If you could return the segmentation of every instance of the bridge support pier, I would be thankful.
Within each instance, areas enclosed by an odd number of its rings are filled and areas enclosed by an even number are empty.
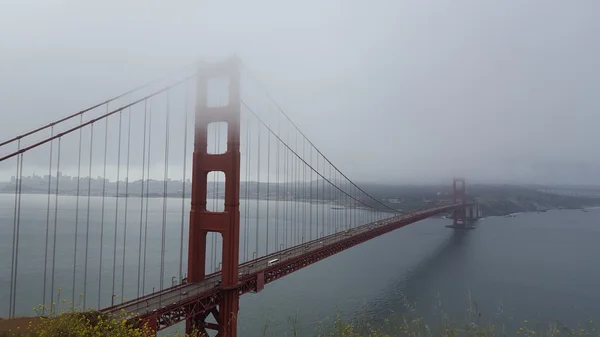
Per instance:
[[[157,317],[153,315],[146,319],[141,322],[144,325],[148,332],[148,337],[152,337],[156,336],[157,328]]]
[[[208,336],[207,329],[212,330],[219,331],[219,324],[212,323],[205,321],[211,313],[217,322],[219,318],[218,309],[214,308],[199,315],[198,315],[191,318],[186,321],[186,336],[195,337],[203,337]]]
[[[474,203],[465,208],[466,214],[466,218],[468,222],[472,222],[476,221],[481,218],[481,211],[478,203]]]
[[[237,288],[231,289],[222,289],[220,295],[219,308],[214,308],[201,314],[194,316],[186,321],[186,335],[197,337],[203,337],[208,336],[207,330],[211,330],[218,331],[217,337],[237,337],[237,319],[239,308],[239,292]],[[207,322],[207,320],[211,314],[217,323]]]
[[[219,330],[218,337],[237,337],[237,316],[239,309],[239,294],[237,289],[231,289],[229,290],[223,290],[219,305],[221,314],[218,318],[219,324]]]
[[[188,319],[185,330],[191,333],[195,328],[200,333],[206,333],[206,329],[218,329],[218,336],[237,337],[237,316],[239,308],[238,275],[239,253],[239,230],[240,150],[240,114],[241,110],[240,87],[240,61],[234,57],[225,62],[199,66],[197,78],[197,97],[195,117],[194,151],[193,156],[189,246],[188,255],[188,283],[195,283],[203,280],[205,276],[206,259],[206,237],[208,232],[220,233],[223,239],[222,254],[221,285],[219,296],[219,308],[210,311],[219,324],[206,322],[208,315],[202,314]],[[207,210],[207,182],[209,172],[222,172],[225,176],[225,203],[223,212],[212,212]],[[208,154],[208,124],[216,122],[227,122],[227,150],[221,154]],[[229,101],[226,106],[208,107],[208,91],[209,78],[229,78]]]

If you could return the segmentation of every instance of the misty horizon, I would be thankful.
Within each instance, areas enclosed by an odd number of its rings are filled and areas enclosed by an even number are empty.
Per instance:
[[[0,39],[4,52],[0,68],[0,101],[4,102],[0,132],[4,140],[101,101],[185,65],[193,65],[199,59],[221,59],[237,53],[304,134],[349,178],[357,182],[384,184],[450,184],[453,176],[465,177],[470,183],[600,185],[600,159],[595,154],[595,146],[600,140],[600,103],[595,97],[599,88],[600,30],[600,3],[589,1],[566,4],[561,2],[536,0],[525,3],[464,1],[444,4],[384,1],[373,4],[357,2],[310,2],[284,4],[274,1],[215,3],[185,1],[176,6],[165,3],[130,2],[74,3],[42,1],[11,3],[0,14]],[[164,118],[155,119],[153,126],[155,137],[150,176],[153,180],[165,178],[163,158],[168,158],[168,179],[190,178],[191,168],[193,101],[182,91],[171,102],[172,118],[168,156],[164,152]],[[62,143],[61,172],[77,175],[77,133]],[[130,169],[142,179],[142,129],[131,129],[132,149]],[[22,175],[47,175],[48,154],[43,152],[23,158],[27,166]],[[260,86],[255,82],[243,80],[244,98],[265,117],[274,109],[251,92]],[[116,120],[109,127],[108,179],[116,179]],[[242,167],[242,181],[267,180],[264,165],[247,175]],[[0,180],[7,181],[16,171],[16,159],[0,166]],[[140,125],[143,111],[140,107],[131,109],[132,125]],[[88,176],[87,150],[83,148],[80,176]],[[92,177],[102,176],[102,160],[93,162]],[[102,143],[102,129],[99,125],[93,142]],[[128,129],[127,118],[123,118],[123,132]],[[123,152],[119,166],[124,167],[126,158]],[[0,156],[9,153],[12,149],[0,149]],[[154,101],[155,106],[166,106],[166,102]],[[187,143],[182,135],[187,128]]]

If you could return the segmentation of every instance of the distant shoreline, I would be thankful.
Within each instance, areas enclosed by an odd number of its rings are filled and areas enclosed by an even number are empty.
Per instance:
[[[600,206],[600,198],[563,195],[544,192],[516,187],[484,187],[475,188],[471,197],[478,202],[483,213],[483,217],[502,216],[518,213],[543,212],[562,209],[579,210]],[[336,200],[337,194],[325,193],[326,198],[331,195],[332,199],[310,198],[308,191],[291,189],[285,190],[285,196],[279,188],[277,197],[273,187],[267,195],[267,189],[250,188],[247,198],[245,192],[240,193],[240,200],[252,200],[286,202],[299,202],[348,208],[363,208],[358,202],[350,201]],[[435,189],[430,191],[425,187],[412,189],[407,188],[385,190],[380,193],[376,190],[370,192],[378,201],[393,209],[404,210],[416,209],[424,205],[425,199],[429,202],[442,199],[446,200],[451,196],[446,192],[441,199]],[[187,190],[184,196],[181,190],[172,192],[167,191],[166,195],[158,191],[142,195],[138,189],[132,193],[119,193],[118,198],[144,198],[159,199],[165,197],[169,199],[191,199],[191,193]],[[93,188],[90,197],[95,198],[102,197],[117,198],[114,190],[104,194]],[[26,195],[48,195],[48,189],[35,188],[21,192]],[[59,191],[58,195],[62,197],[77,197],[76,191],[70,190]],[[208,194],[216,193],[216,199],[222,200],[224,196],[224,189],[216,189]],[[15,196],[14,189],[0,189],[0,195]],[[83,198],[88,197],[87,190],[80,190],[79,196]],[[56,195],[51,191],[50,195]]]
[[[575,210],[587,211],[591,209],[596,209],[600,208],[600,204],[592,204],[590,205],[586,205],[571,207],[567,207],[561,206],[537,210],[525,209],[518,211],[507,211],[497,210],[497,213],[489,215],[484,214],[482,218],[495,217],[507,217],[511,216],[515,217],[520,214],[531,213],[544,213],[550,211],[557,211],[564,210],[577,211]]]
[[[310,199],[291,199],[277,198],[262,196],[260,198],[252,197],[245,198],[244,196],[240,195],[240,200],[254,200],[267,201],[290,202],[299,202],[323,205],[330,205],[334,210],[347,209],[356,209],[368,211],[372,210],[371,208],[367,208],[363,205],[354,205],[337,202],[334,200]],[[165,197],[161,194],[150,194],[142,196],[145,198],[157,199]],[[167,194],[166,199],[181,199],[183,195],[179,194]],[[33,193],[35,192],[23,192],[22,195],[39,195],[48,196],[47,192]],[[129,196],[120,193],[119,198],[124,198],[128,197],[141,198],[141,195],[137,194],[129,194]],[[58,196],[73,197],[77,197],[77,194],[67,193],[59,193]],[[92,194],[88,196],[95,198],[103,197],[103,195]],[[15,195],[15,193],[10,193],[2,191],[0,195]],[[81,193],[78,197],[86,198],[88,197],[87,193]],[[116,195],[104,195],[104,197],[111,198],[116,198]],[[191,195],[186,195],[184,199],[190,199]],[[220,196],[218,199],[222,200],[224,196]],[[57,194],[51,193],[49,194],[53,196]],[[207,198],[211,201],[216,199]]]

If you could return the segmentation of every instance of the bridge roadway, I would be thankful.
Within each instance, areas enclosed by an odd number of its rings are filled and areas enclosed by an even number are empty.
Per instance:
[[[316,251],[335,244],[355,236],[386,227],[397,227],[393,224],[403,223],[402,226],[451,209],[465,205],[443,205],[415,212],[398,215],[363,225],[291,247],[239,265],[239,277],[241,281],[264,271],[286,263],[286,261],[294,260],[301,256],[310,255]],[[206,297],[218,292],[221,281],[221,272],[206,275],[203,281],[192,284],[181,284],[132,300],[101,310],[105,313],[124,315],[128,318],[142,317],[167,310],[167,307],[174,307],[181,303],[188,302],[194,298]],[[278,259],[278,261],[269,265],[269,261]]]

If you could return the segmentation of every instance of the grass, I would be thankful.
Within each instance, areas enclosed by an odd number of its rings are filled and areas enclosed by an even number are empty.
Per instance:
[[[593,327],[572,330],[554,325],[550,325],[545,329],[536,331],[528,326],[528,321],[523,321],[523,325],[518,330],[510,332],[504,330],[502,326],[486,325],[481,325],[474,322],[460,325],[456,325],[445,321],[435,326],[430,326],[421,318],[410,319],[406,317],[387,318],[382,326],[376,327],[342,319],[339,314],[329,323],[325,323],[315,335],[321,337],[390,337],[395,336],[418,337],[432,337],[436,336],[451,337],[483,337],[508,336],[549,337],[572,336],[600,336]],[[6,333],[3,336],[20,337],[134,337],[144,337],[152,335],[150,330],[144,327],[135,327],[118,318],[99,314],[94,312],[70,313],[66,312],[52,318],[43,318],[36,324],[32,324],[26,333],[18,330]],[[286,336],[301,336],[300,331],[295,325]],[[169,334],[169,337],[185,337],[182,333]],[[265,329],[262,336],[269,336]]]
[[[476,305],[470,304],[467,310],[465,322],[461,323],[452,322],[442,313],[438,322],[427,322],[416,314],[415,308],[409,305],[405,299],[408,314],[392,314],[385,318],[373,319],[360,315],[353,320],[346,320],[339,314],[332,319],[326,319],[320,323],[318,331],[308,334],[302,332],[298,323],[297,315],[289,318],[290,329],[286,336],[351,337],[390,337],[395,336],[418,337],[495,337],[513,336],[522,337],[600,336],[593,324],[593,320],[586,320],[585,324],[575,329],[570,329],[557,323],[537,327],[524,319],[518,328],[508,331],[505,325],[482,322]],[[59,312],[39,306],[33,309],[38,313],[38,317],[29,321],[22,319],[14,322],[26,323],[26,326],[18,326],[6,332],[0,332],[0,337],[144,337],[154,335],[146,325],[138,324],[134,325],[121,315],[112,315],[102,314],[96,311],[82,311],[78,305],[70,305]],[[282,337],[269,333],[270,317],[267,317],[262,332],[262,337]],[[167,337],[186,337],[184,333],[178,332]],[[49,315],[41,315],[47,311]]]

